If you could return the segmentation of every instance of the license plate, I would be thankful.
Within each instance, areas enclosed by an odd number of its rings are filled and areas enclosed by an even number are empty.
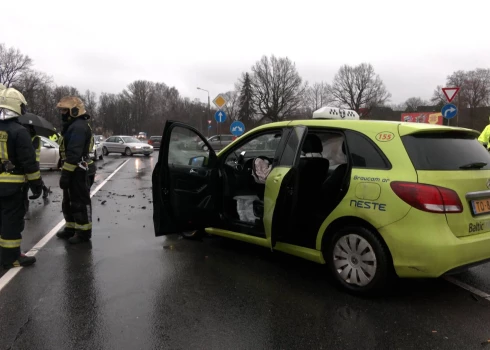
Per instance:
[[[471,204],[473,209],[473,213],[476,215],[490,213],[490,199],[482,199],[480,200],[475,200],[471,201]]]

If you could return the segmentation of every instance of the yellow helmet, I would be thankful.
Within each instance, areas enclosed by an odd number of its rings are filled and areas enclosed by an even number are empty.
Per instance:
[[[62,98],[57,105],[57,108],[62,109],[68,109],[71,117],[75,118],[79,116],[84,115],[86,112],[83,101],[79,98],[75,96],[68,96]]]
[[[26,113],[26,108],[27,102],[22,94],[17,90],[13,88],[4,88],[0,90],[0,119],[5,120],[17,117]]]

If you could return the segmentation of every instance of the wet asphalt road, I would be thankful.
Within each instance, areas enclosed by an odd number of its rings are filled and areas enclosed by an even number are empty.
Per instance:
[[[383,298],[359,298],[337,291],[327,278],[323,266],[262,248],[217,237],[206,238],[201,242],[183,240],[177,235],[155,238],[152,224],[151,171],[157,160],[156,153],[151,158],[133,157],[93,198],[94,233],[92,243],[70,247],[65,241],[54,238],[37,253],[37,266],[23,269],[0,293],[0,349],[481,349],[490,337],[490,302],[443,280],[403,281],[394,294]],[[23,250],[29,250],[61,220],[61,195],[57,186],[58,172],[43,173],[46,184],[53,186],[49,205],[39,201],[31,206],[24,235]],[[490,265],[483,265],[457,278],[490,294]],[[94,188],[128,158],[110,155],[98,163],[99,169]]]

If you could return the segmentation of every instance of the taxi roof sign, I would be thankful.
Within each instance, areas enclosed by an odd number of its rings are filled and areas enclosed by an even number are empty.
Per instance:
[[[335,107],[330,107],[326,106],[328,107],[323,107],[313,112],[312,119],[323,119],[346,120],[359,120],[360,118],[357,112],[353,110],[344,109]]]

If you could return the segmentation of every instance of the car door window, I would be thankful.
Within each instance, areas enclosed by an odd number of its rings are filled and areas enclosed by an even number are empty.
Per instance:
[[[349,130],[345,131],[348,149],[352,160],[352,166],[355,168],[378,169],[390,169],[391,165],[386,157],[378,147],[370,140],[365,136],[360,133]]]
[[[230,154],[227,157],[225,162],[228,164],[235,162],[237,156],[244,152],[245,152],[245,159],[249,159],[254,158],[259,156],[263,156],[267,157],[272,160],[274,159],[277,150],[282,136],[282,131],[276,130],[245,139],[247,140],[239,144],[236,148],[232,149]]]
[[[168,166],[177,165],[189,165],[195,167],[206,167],[210,152],[207,146],[203,146],[200,139],[197,143],[196,140],[196,134],[191,130],[177,126],[172,129],[169,147]]]

